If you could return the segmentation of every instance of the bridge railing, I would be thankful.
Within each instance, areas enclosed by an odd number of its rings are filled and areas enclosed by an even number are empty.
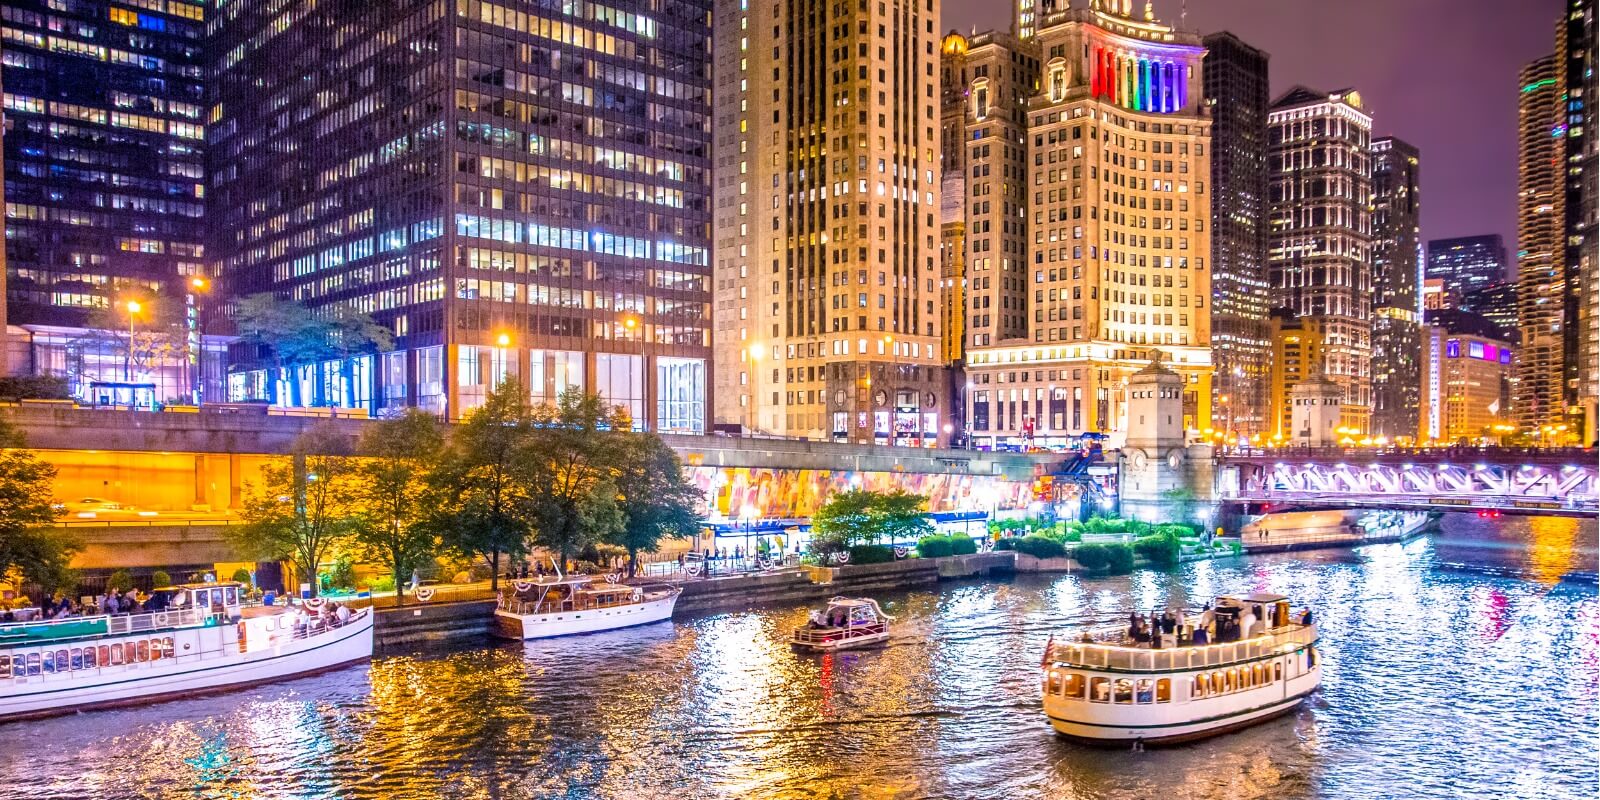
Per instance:
[[[1404,447],[1283,446],[1279,447],[1231,447],[1219,448],[1216,453],[1219,458],[1250,458],[1331,459],[1357,461],[1364,458],[1381,457],[1410,457],[1427,462],[1466,461],[1476,460],[1490,462],[1512,461],[1520,459],[1572,459],[1574,463],[1594,463],[1598,452],[1592,448],[1565,447],[1559,448],[1516,447]]]

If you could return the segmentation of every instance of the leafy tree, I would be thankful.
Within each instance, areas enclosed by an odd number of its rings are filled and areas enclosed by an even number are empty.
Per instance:
[[[338,359],[340,364],[340,379],[343,384],[342,393],[343,397],[353,397],[355,380],[353,356],[394,350],[394,338],[391,330],[378,322],[369,315],[341,307],[327,324],[327,354]]]
[[[241,514],[246,524],[227,528],[231,542],[240,551],[260,560],[287,560],[316,593],[318,565],[350,537],[356,525],[359,473],[357,462],[349,454],[348,441],[330,428],[319,426],[310,429],[295,440],[290,457],[263,467],[261,485],[250,489]]]
[[[281,374],[290,367],[318,360],[324,352],[327,326],[317,319],[304,306],[290,300],[281,299],[271,293],[259,293],[240,298],[235,307],[234,320],[241,339],[265,349],[270,355],[277,372]],[[288,405],[302,405],[299,395],[299,381],[289,382],[291,396],[287,400]],[[286,402],[283,398],[273,396],[273,402]],[[269,381],[269,385],[275,387],[277,381]]]
[[[534,522],[534,542],[557,554],[564,566],[567,559],[587,546],[619,534],[625,526],[625,516],[618,506],[617,466],[625,456],[625,432],[632,424],[622,409],[606,407],[600,397],[570,388],[559,397],[556,406],[542,406],[533,412],[533,431],[520,458],[531,485],[528,507]]]
[[[56,518],[52,494],[56,469],[26,449],[24,437],[3,421],[0,421],[0,580],[17,572],[24,580],[39,583],[50,591],[71,578],[70,559],[82,547],[76,539],[54,525]]]
[[[464,556],[482,558],[491,571],[491,587],[497,589],[502,556],[521,557],[526,551],[526,541],[531,531],[529,512],[532,486],[525,473],[531,426],[530,410],[516,381],[507,381],[488,393],[484,403],[455,428],[437,466],[428,477],[429,513],[423,524],[437,536],[444,547]]]
[[[404,584],[415,569],[432,554],[437,545],[436,529],[426,523],[425,508],[429,492],[428,477],[444,446],[443,434],[435,416],[412,408],[400,416],[369,425],[357,443],[359,479],[355,498],[358,522],[354,530],[354,541],[365,559],[383,564],[390,571],[395,588]],[[397,604],[404,605],[403,592],[396,591]]]
[[[885,540],[892,541],[917,540],[933,532],[932,526],[925,517],[925,498],[899,489],[886,492],[876,492],[868,490],[852,490],[836,493],[816,512],[812,522],[814,539],[824,551],[838,549],[859,543],[880,543]]]
[[[134,587],[134,582],[131,574],[125,569],[118,569],[109,576],[106,585],[106,590],[111,591],[126,592]]]
[[[638,552],[655,552],[663,538],[681,538],[693,535],[701,525],[694,508],[699,492],[684,476],[678,456],[654,433],[631,434],[623,447],[615,481],[623,523],[606,540],[627,550],[629,577],[636,573]]]
[[[27,399],[71,399],[67,382],[63,377],[49,375],[10,376],[0,377],[0,399],[14,400]]]
[[[899,488],[878,495],[872,512],[873,542],[915,540],[932,533],[933,527],[926,516],[926,498]]]
[[[162,570],[157,570],[152,573],[152,588],[163,588],[172,586],[172,580],[170,574]]]

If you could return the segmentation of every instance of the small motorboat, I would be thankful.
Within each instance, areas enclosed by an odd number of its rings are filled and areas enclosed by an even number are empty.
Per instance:
[[[792,646],[798,649],[825,652],[870,646],[889,639],[892,618],[883,612],[875,600],[835,597],[829,601],[827,608],[821,612],[813,611],[807,624],[794,631],[791,641]]]

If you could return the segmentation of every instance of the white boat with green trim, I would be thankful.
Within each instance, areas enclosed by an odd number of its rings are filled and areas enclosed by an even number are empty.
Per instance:
[[[130,615],[82,617],[51,621],[0,623],[0,721],[57,715],[87,709],[141,703],[264,683],[326,670],[371,658],[373,617],[369,607],[334,616],[315,613],[318,608],[244,607],[240,584],[216,583],[165,588],[152,593],[160,610]]]
[[[1291,620],[1288,598],[1273,593],[1220,597],[1204,618],[1205,643],[1196,644],[1192,631],[1203,623],[1182,627],[1156,642],[1136,640],[1127,630],[1089,632],[1073,642],[1052,642],[1047,646],[1043,666],[1043,707],[1053,729],[1064,737],[1095,743],[1173,743],[1206,737],[1245,727],[1290,711],[1320,686],[1321,666],[1317,630],[1308,613]]]

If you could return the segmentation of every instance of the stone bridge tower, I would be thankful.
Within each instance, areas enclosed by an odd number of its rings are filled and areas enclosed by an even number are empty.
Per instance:
[[[1211,446],[1202,444],[1188,445],[1184,422],[1185,377],[1161,364],[1159,355],[1147,366],[1130,376],[1128,383],[1127,441],[1120,453],[1118,489],[1122,516],[1152,522],[1204,522],[1209,518],[1213,495],[1213,463]]]

